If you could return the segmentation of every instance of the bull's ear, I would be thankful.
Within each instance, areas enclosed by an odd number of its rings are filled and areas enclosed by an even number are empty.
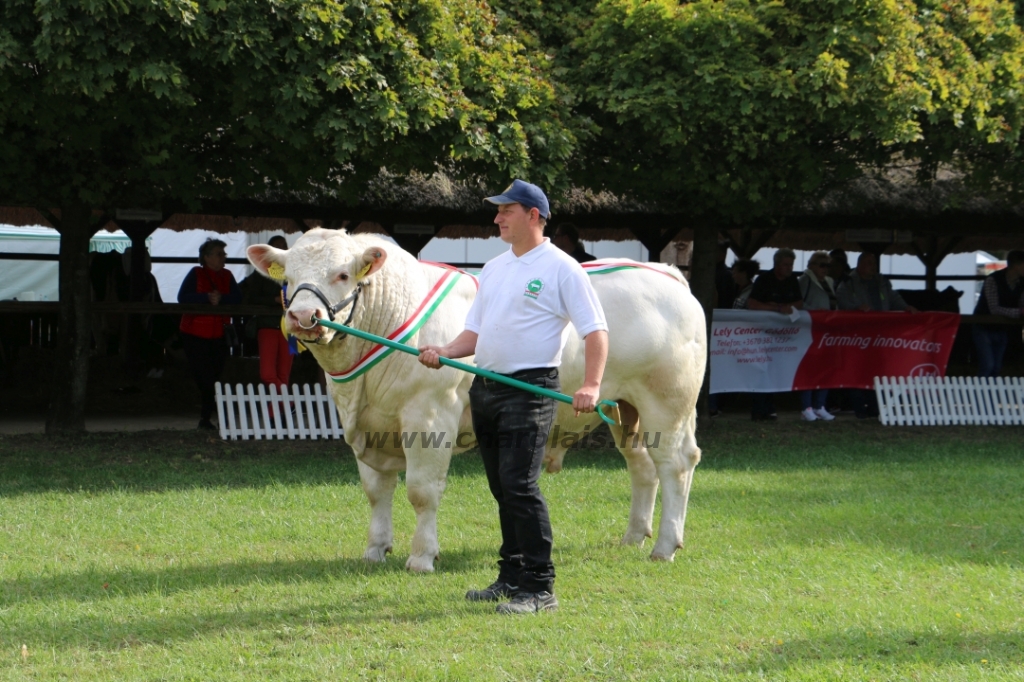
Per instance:
[[[268,245],[260,244],[248,247],[246,252],[249,261],[264,276],[277,281],[284,281],[284,276],[286,251]]]
[[[382,247],[375,246],[366,249],[360,258],[356,276],[357,281],[360,281],[371,275],[382,267],[387,257],[386,251]]]

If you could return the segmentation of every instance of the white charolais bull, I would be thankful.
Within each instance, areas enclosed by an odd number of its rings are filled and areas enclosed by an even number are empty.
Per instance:
[[[477,288],[473,277],[417,260],[397,246],[376,236],[316,229],[307,233],[287,252],[263,245],[248,247],[248,258],[263,275],[285,276],[289,301],[285,323],[288,331],[304,341],[324,370],[373,512],[364,559],[381,562],[392,548],[392,502],[399,472],[405,469],[408,498],[418,516],[407,569],[430,572],[439,553],[436,516],[452,454],[474,446],[468,394],[473,375],[450,368],[426,369],[411,355],[384,349],[311,323],[312,318],[330,319],[412,346],[443,345],[460,333]],[[678,270],[666,265],[600,261],[586,265],[609,324],[609,355],[600,395],[619,402],[623,426],[611,428],[617,446],[625,457],[632,484],[632,504],[623,543],[639,544],[652,535],[654,506],[659,482],[662,488],[662,516],[651,558],[670,561],[682,543],[687,503],[694,469],[701,457],[695,438],[697,397],[702,383],[706,354],[705,315]],[[545,458],[548,472],[559,472],[572,432],[580,433],[601,423],[596,413],[574,417],[571,406],[560,402],[555,422],[560,437],[553,437]],[[560,369],[562,390],[571,396],[582,383],[584,372],[583,343],[570,327]],[[431,443],[430,438],[381,439],[378,434],[461,434]],[[646,431],[648,439],[633,437]]]

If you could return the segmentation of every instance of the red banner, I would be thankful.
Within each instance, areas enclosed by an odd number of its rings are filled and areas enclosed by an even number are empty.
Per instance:
[[[909,377],[914,376],[944,376],[952,346],[959,324],[959,315],[950,313],[895,313],[891,312],[811,311],[812,342],[798,366],[793,383],[793,390],[821,388],[873,388],[873,376]]]

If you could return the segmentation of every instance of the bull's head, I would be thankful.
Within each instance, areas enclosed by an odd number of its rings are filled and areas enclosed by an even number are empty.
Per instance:
[[[275,280],[287,282],[288,299],[285,320],[285,330],[303,341],[323,344],[331,341],[337,333],[315,323],[316,319],[350,321],[358,304],[360,290],[368,282],[368,278],[381,268],[388,255],[382,247],[375,245],[360,251],[358,246],[347,234],[323,230],[312,230],[301,238],[290,251],[280,250],[268,245],[252,245],[247,250],[248,259],[261,274]]]

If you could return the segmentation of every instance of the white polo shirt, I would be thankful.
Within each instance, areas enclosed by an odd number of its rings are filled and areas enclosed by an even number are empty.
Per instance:
[[[559,366],[568,324],[571,320],[582,339],[593,332],[608,329],[601,304],[585,272],[575,260],[545,239],[543,243],[517,258],[511,249],[488,262],[481,273],[479,291],[467,317],[465,328],[478,334],[476,365],[484,369],[505,374],[531,368]]]

